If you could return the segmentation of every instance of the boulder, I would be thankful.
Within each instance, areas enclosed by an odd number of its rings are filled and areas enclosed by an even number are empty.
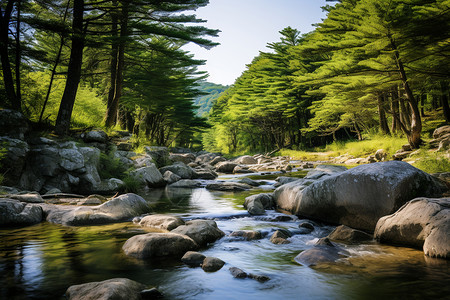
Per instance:
[[[163,175],[164,180],[169,184],[175,183],[176,182],[182,179],[181,178],[181,177],[168,170]]]
[[[270,209],[274,208],[275,205],[272,193],[262,193],[264,194],[259,194],[250,196],[246,198],[245,197],[244,208],[246,208],[250,214],[255,215],[260,215],[265,214],[265,209]]]
[[[148,258],[166,256],[182,257],[182,255],[189,251],[198,249],[198,244],[188,236],[174,233],[151,233],[133,236],[125,242],[122,248],[125,254],[134,257],[141,259]]]
[[[234,191],[232,192],[239,191],[243,191],[251,189],[252,187],[246,184],[236,182],[226,181],[216,181],[206,185],[206,189],[210,190],[227,191]]]
[[[348,170],[347,168],[343,166],[327,165],[317,165],[316,168],[308,172],[304,179],[314,179],[312,180],[318,179],[322,179],[326,177],[330,177],[330,176],[344,172]]]
[[[109,178],[111,179],[106,179],[102,180],[99,184],[92,188],[91,192],[92,192],[104,195],[112,195],[116,193],[120,190],[124,183],[122,180],[115,178]]]
[[[29,193],[9,195],[8,194],[8,198],[18,200],[22,202],[33,203],[43,203],[44,201],[44,200],[39,193],[35,192],[31,192]]]
[[[190,153],[178,154],[175,154],[173,153],[169,155],[169,159],[173,162],[181,162],[187,165],[192,162],[194,162],[196,158],[194,154]]]
[[[389,244],[409,246],[417,248],[422,248],[427,256],[450,259],[450,198],[429,199],[427,198],[418,198],[408,202],[393,214],[381,218],[377,223],[374,236],[380,242]]]
[[[217,163],[226,161],[226,158],[225,158],[221,156],[217,156],[213,158],[209,163],[210,165],[215,166]]]
[[[175,174],[179,176],[183,179],[194,179],[195,177],[195,170],[181,162],[176,162],[178,163],[160,168],[159,170],[163,175],[166,171],[170,171]]]
[[[223,161],[225,162],[220,162],[215,165],[216,169],[217,172],[231,174],[233,173],[234,169],[238,164],[234,163],[235,162]]]
[[[260,231],[250,230],[236,230],[238,231],[234,231],[229,235],[232,237],[238,237],[248,241],[262,239],[262,235]]]
[[[247,177],[245,177],[241,179],[240,178],[239,182],[245,184],[250,185],[248,186],[256,187],[260,185],[260,183]]]
[[[160,168],[167,165],[171,163],[170,159],[169,158],[169,151],[167,147],[146,146],[144,149],[145,153],[151,158],[158,168]],[[161,172],[162,174],[165,172]]]
[[[7,136],[16,139],[24,140],[25,135],[29,131],[28,121],[23,114],[17,111],[12,110],[8,109],[0,109],[0,136]]]
[[[334,229],[328,236],[329,240],[336,241],[350,243],[357,243],[367,241],[369,241],[373,239],[372,235],[369,234],[360,230],[354,229],[344,225],[341,225]]]
[[[187,179],[183,179],[169,185],[169,187],[174,188],[197,188],[202,186],[201,182],[194,180]]]
[[[231,274],[234,278],[241,278],[239,279],[247,278],[248,274],[241,269],[240,269],[236,267],[230,267],[229,270]]]
[[[31,225],[39,223],[43,220],[43,212],[42,208],[36,205],[24,203],[14,199],[0,198],[0,227],[25,226]]]
[[[107,133],[102,130],[93,130],[82,134],[81,137],[82,138],[84,142],[89,143],[93,142],[100,143],[105,143],[108,141],[108,137]]]
[[[182,262],[192,267],[201,267],[202,264],[206,256],[198,252],[192,251],[187,251],[181,259]]]
[[[248,155],[244,155],[234,160],[235,163],[240,164],[248,165],[249,164],[256,164],[259,162],[253,157]]]
[[[217,226],[216,222],[212,220],[192,220],[187,222],[183,225],[179,226],[170,232],[188,236],[194,240],[198,245],[203,246],[207,245],[208,243],[212,243],[221,238],[225,235]]]
[[[233,169],[233,173],[236,174],[247,174],[254,173],[254,171],[250,170],[248,166],[242,165],[238,165]]]
[[[213,272],[217,271],[221,269],[225,263],[225,262],[218,258],[214,257],[206,257],[203,262],[202,265],[202,269],[206,272]]]
[[[293,259],[300,264],[308,267],[312,267],[322,263],[334,263],[343,256],[340,253],[340,249],[337,247],[326,238],[322,238],[315,244],[313,248],[308,249],[302,252]]]
[[[102,224],[113,223],[129,219],[142,214],[148,212],[149,208],[148,203],[141,197],[135,194],[130,193],[128,194],[124,194],[110,200],[98,206],[88,207],[79,207],[75,209],[71,209],[67,210],[63,208],[59,209],[50,209],[50,210],[47,216],[47,221],[59,224],[71,226],[78,226]]]
[[[353,228],[373,232],[378,219],[395,211],[408,201],[417,197],[439,195],[447,189],[439,181],[430,175],[404,162],[396,161],[389,161],[359,166],[333,176],[315,182],[307,186],[300,182],[294,182],[281,186],[275,191],[274,195],[278,207],[297,215],[320,220],[331,223],[347,225]]]
[[[217,173],[211,170],[196,170],[195,173],[194,177],[197,179],[212,180],[216,179],[218,177]]]
[[[274,180],[277,182],[281,185],[287,184],[288,183],[293,182],[297,180],[302,179],[297,177],[291,177],[281,176],[279,177],[278,177]]]
[[[161,187],[166,185],[166,182],[160,172],[153,163],[151,165],[134,170],[130,172],[130,176],[142,184],[146,185],[149,187]]]
[[[99,282],[93,282],[77,285],[70,286],[66,292],[66,298],[70,300],[113,300],[111,299],[120,300],[120,299],[127,300],[141,300],[142,298],[140,292],[145,289],[144,285],[134,281],[124,278],[115,278]]]
[[[375,155],[375,159],[380,162],[383,161],[385,161],[387,157],[387,154],[385,150],[384,149],[380,149],[376,151]]]
[[[212,164],[211,162],[217,157],[221,157],[216,154],[212,153],[202,153],[204,154],[199,154],[196,158],[195,162],[201,164],[208,164],[206,163]]]
[[[287,239],[292,236],[291,235],[289,231],[285,230],[278,230],[274,232],[270,239],[271,242],[275,244],[288,244],[291,242],[288,240]]]
[[[174,216],[165,215],[159,214],[155,214],[157,215],[152,215],[146,216],[142,218],[139,224],[144,227],[152,227],[166,230],[170,231],[178,227],[179,226],[186,224],[185,223],[181,218]]]

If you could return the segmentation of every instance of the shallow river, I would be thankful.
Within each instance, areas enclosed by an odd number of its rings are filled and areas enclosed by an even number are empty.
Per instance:
[[[264,239],[255,241],[243,241],[225,237],[199,252],[219,258],[227,263],[222,269],[213,273],[206,273],[200,268],[190,268],[177,260],[161,259],[143,261],[127,257],[121,251],[122,244],[131,236],[146,232],[131,222],[110,225],[82,227],[67,227],[46,223],[19,229],[0,229],[0,299],[64,299],[65,290],[71,285],[120,277],[125,277],[157,288],[169,299],[371,299],[450,299],[450,262],[443,260],[426,258],[420,250],[377,245],[373,243],[350,246],[339,244],[353,255],[335,264],[323,265],[314,269],[297,264],[293,259],[301,251],[310,248],[317,239],[327,235],[334,227],[316,223],[315,230],[310,234],[293,236],[289,245],[274,245],[269,240],[271,233],[278,228],[295,230],[303,220],[276,221],[274,217],[282,215],[271,210],[266,217],[253,218],[248,216],[242,206],[245,197],[262,191],[234,193],[211,192],[204,189],[185,190],[166,189],[150,191],[142,194],[151,204],[155,213],[169,213],[189,219],[202,217],[215,218],[219,228],[227,234],[237,229],[255,229],[267,234]],[[270,280],[263,283],[250,279],[238,279],[231,277],[229,267],[238,267],[249,273],[269,276]]]

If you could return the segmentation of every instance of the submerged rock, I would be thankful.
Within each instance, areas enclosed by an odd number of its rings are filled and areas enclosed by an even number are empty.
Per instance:
[[[306,250],[297,255],[294,260],[298,263],[302,265],[310,267],[323,263],[331,263],[335,262],[343,256],[338,252],[341,250],[331,243],[328,238],[321,238],[314,246],[314,247]]]
[[[424,253],[429,256],[434,257],[450,259],[450,198],[433,199],[419,198],[410,201],[403,206],[395,213],[381,218],[377,223],[374,236],[379,242],[384,243],[409,246],[419,248],[423,248]]]
[[[233,277],[243,279],[243,278],[247,278],[248,274],[242,270],[236,267],[230,267],[229,270]]]
[[[145,289],[145,285],[139,283],[125,278],[116,278],[99,282],[93,282],[77,285],[70,286],[66,292],[66,298],[70,300],[110,300],[114,299],[119,300],[121,299],[126,300],[141,300],[142,298],[140,292]]]
[[[191,220],[180,226],[179,226],[170,232],[174,233],[181,234],[188,236],[194,240],[198,245],[203,246],[209,244],[207,243],[212,243],[221,238],[226,234],[218,228],[216,222],[212,220]]]
[[[262,239],[262,235],[260,231],[248,230],[236,230],[238,231],[234,231],[229,235],[232,237],[239,237],[249,241],[251,240],[255,240]]]
[[[271,237],[270,240],[273,244],[288,244],[291,242],[288,240],[287,239],[292,236],[289,231],[280,229],[280,230],[275,231]]]
[[[321,220],[326,222],[346,225],[358,229],[373,231],[379,218],[394,212],[408,201],[416,197],[421,196],[441,194],[445,189],[443,185],[430,175],[404,162],[396,161],[390,161],[358,166],[347,171],[316,181],[307,187],[302,183],[293,182],[282,186],[276,190],[274,194],[278,207],[297,215]]]
[[[150,233],[146,234],[138,235],[132,237],[126,241],[122,248],[126,255],[127,255],[142,259],[146,258],[166,256],[171,256],[180,257],[188,251],[194,250],[198,249],[198,244],[188,236],[174,233]]]
[[[217,182],[210,183],[206,185],[206,189],[212,190],[225,191],[243,191],[251,189],[251,186],[250,186],[246,184],[235,182],[227,182],[215,181]]]

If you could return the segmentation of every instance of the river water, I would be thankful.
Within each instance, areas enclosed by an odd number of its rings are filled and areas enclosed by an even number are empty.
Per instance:
[[[289,239],[292,243],[283,245],[272,244],[269,240],[271,233],[281,227],[295,232],[302,221],[294,217],[289,221],[279,221],[280,213],[270,210],[266,216],[256,218],[248,216],[242,206],[245,197],[262,191],[233,193],[213,192],[202,188],[192,189],[168,189],[145,191],[141,195],[151,203],[153,212],[177,215],[187,219],[198,218],[215,219],[219,228],[228,234],[235,230],[249,229],[260,230],[265,234],[265,239],[253,241],[236,240],[226,236],[208,247],[200,250],[203,254],[220,258],[226,262],[225,266],[217,272],[207,273],[200,268],[191,268],[174,259],[137,260],[124,255],[121,248],[125,241],[132,236],[150,231],[130,222],[110,225],[78,227],[66,227],[45,222],[34,226],[15,229],[0,229],[0,299],[64,299],[65,290],[71,285],[122,277],[128,278],[159,289],[168,299],[386,299],[450,299],[450,263],[445,260],[426,258],[422,251],[407,248],[379,245],[374,242],[358,245],[339,245],[352,255],[335,264],[327,264],[312,268],[297,264],[294,259],[300,252],[311,247],[318,238],[326,236],[334,227],[314,222],[315,230],[309,234],[298,234]],[[270,280],[262,283],[252,279],[235,279],[229,272],[229,267],[238,267],[249,273],[269,276]]]

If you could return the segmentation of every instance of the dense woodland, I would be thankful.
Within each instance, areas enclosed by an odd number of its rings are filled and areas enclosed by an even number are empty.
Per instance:
[[[328,13],[327,18],[312,32],[303,35],[295,29],[289,27],[281,31],[281,40],[267,45],[272,51],[260,53],[231,87],[217,100],[211,112],[210,120],[214,126],[205,136],[206,146],[210,149],[227,152],[270,151],[274,149],[288,147],[302,149],[341,139],[362,139],[364,133],[377,131],[386,135],[404,135],[414,148],[420,147],[423,139],[423,117],[432,112],[437,114],[444,122],[450,122],[450,113],[448,101],[450,76],[450,1],[440,0],[401,0],[341,0],[333,6],[325,7]]]
[[[208,5],[208,0],[166,1],[138,0],[9,0],[0,3],[0,51],[2,67],[2,81],[0,85],[0,107],[11,108],[21,111],[32,121],[53,126],[58,134],[67,134],[71,126],[101,126],[112,127],[119,126],[141,136],[153,144],[168,145],[175,141],[182,145],[188,145],[194,133],[209,126],[204,119],[197,116],[193,100],[202,94],[198,86],[207,76],[196,68],[205,62],[194,59],[192,55],[182,50],[182,46],[190,42],[209,48],[217,45],[208,39],[217,35],[219,31],[200,26],[204,21],[196,18],[192,13],[195,9]]]
[[[20,110],[31,120],[64,136],[71,128],[101,126],[126,129],[153,145],[191,146],[200,141],[201,131],[204,147],[208,150],[229,153],[263,151],[285,148],[301,149],[340,139],[362,139],[365,133],[378,131],[386,135],[404,135],[415,149],[423,142],[424,116],[437,113],[445,123],[450,121],[449,97],[450,0],[343,0],[326,7],[327,16],[312,32],[303,34],[291,27],[283,29],[279,41],[267,44],[270,51],[260,53],[230,88],[206,83],[206,74],[196,69],[203,63],[181,48],[191,42],[207,48],[216,46],[208,39],[217,35],[219,31],[201,26],[202,20],[197,19],[193,11],[208,4],[208,0],[166,1],[142,0],[6,0],[0,3],[0,49],[2,80],[0,84],[0,107]]]

